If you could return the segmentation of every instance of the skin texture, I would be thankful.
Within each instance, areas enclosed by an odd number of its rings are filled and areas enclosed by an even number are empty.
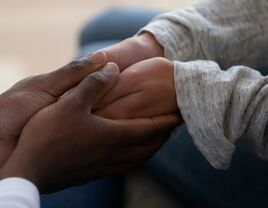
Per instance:
[[[119,81],[116,85],[95,107],[96,111],[95,113],[100,116],[112,119],[118,119],[133,118],[157,116],[174,113],[178,113],[175,90],[173,72],[173,62],[163,58],[152,58],[132,65],[126,69],[120,74]],[[178,118],[182,121],[181,117]]]
[[[116,63],[118,66],[121,72],[133,64],[143,60],[148,59],[155,57],[163,57],[163,49],[161,45],[155,40],[154,36],[149,33],[144,33],[139,36],[132,37],[112,46],[103,49],[107,56],[107,61]]]
[[[163,58],[150,58],[163,56],[163,50],[151,34],[145,33],[138,37],[128,39],[120,43],[100,51],[88,59],[84,59],[73,62],[55,72],[30,78],[22,81],[0,96],[0,120],[1,124],[0,135],[0,164],[4,164],[0,174],[0,178],[13,177],[20,177],[28,179],[37,185],[42,194],[57,191],[72,186],[81,184],[100,177],[128,170],[152,156],[168,138],[171,130],[182,122],[181,118],[177,116],[175,93],[173,81],[173,63]],[[109,63],[100,71],[92,73],[109,61],[116,63]],[[155,89],[159,89],[159,94],[162,99],[161,103],[155,93]],[[153,77],[149,81],[148,77]]]
[[[32,117],[23,130],[17,147],[12,155],[3,168],[1,174],[1,178],[9,177],[13,176],[22,177],[30,180],[36,184],[41,192],[45,193],[59,190],[63,188],[84,183],[103,176],[124,171],[133,167],[151,156],[164,143],[170,132],[178,123],[178,119],[176,115],[169,115],[151,118],[127,120],[111,120],[99,117],[92,113],[92,106],[96,105],[105,94],[114,87],[119,78],[119,70],[115,64],[110,63],[101,70],[91,74],[84,79],[79,85],[59,99],[58,101],[44,108]]]
[[[49,73],[28,78],[19,82],[6,92],[0,95],[0,168],[9,157],[16,146],[22,130],[31,117],[43,108],[57,101],[59,97],[63,95],[67,91],[75,86],[89,74],[98,69],[106,63],[106,55],[102,52],[98,52],[89,58],[85,58],[77,61],[74,61],[61,68],[56,71]]]
[[[107,94],[103,100],[94,107],[95,112],[97,115],[112,119],[125,118],[134,118],[161,115],[168,113],[177,113],[180,120],[183,121],[179,111],[177,108],[173,72],[173,63],[166,59],[162,58],[164,52],[162,47],[150,33],[146,32],[140,35],[130,38],[112,46],[103,49],[107,56],[107,60],[117,63],[121,72],[119,82],[112,91]]]

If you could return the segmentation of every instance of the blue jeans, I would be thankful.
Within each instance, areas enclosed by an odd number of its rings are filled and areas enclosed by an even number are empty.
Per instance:
[[[247,208],[256,207],[261,208],[268,207],[267,189],[268,187],[268,162],[257,158],[245,145],[239,145],[233,159],[231,167],[226,171],[220,171],[212,168],[196,148],[185,126],[183,126],[180,134],[169,140],[153,158],[145,164],[146,168],[165,185],[176,194],[183,199],[188,207],[208,207],[231,208],[240,207]],[[88,23],[81,33],[80,42],[81,50],[79,56],[87,54],[103,47],[108,46],[133,35],[153,17],[159,12],[112,8]],[[72,194],[66,197],[81,197],[77,194],[96,197],[97,200],[102,198],[100,189],[107,191],[118,196],[120,191],[117,179],[113,179],[97,181],[96,184],[87,185],[88,189],[79,188],[70,190]],[[91,202],[87,202],[87,205],[79,204],[79,206],[47,206],[50,207],[110,207],[120,207],[116,205],[119,196],[113,201],[115,202],[100,205],[98,200]],[[262,68],[262,73],[266,75],[268,72],[268,68]],[[64,193],[59,193],[58,197],[64,197]],[[58,204],[57,200],[53,201]]]

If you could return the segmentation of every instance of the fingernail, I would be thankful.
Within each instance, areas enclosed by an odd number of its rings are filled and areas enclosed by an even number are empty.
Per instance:
[[[112,74],[119,72],[119,68],[118,68],[117,64],[113,63],[114,62],[110,62],[108,63],[104,66],[102,70],[110,73],[114,73]]]
[[[94,53],[90,55],[89,55],[88,59],[94,64],[104,64],[106,61],[106,54],[102,51],[98,51]]]

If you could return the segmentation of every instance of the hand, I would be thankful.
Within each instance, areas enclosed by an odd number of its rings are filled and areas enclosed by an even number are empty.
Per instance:
[[[78,83],[90,73],[98,69],[106,63],[106,58],[104,52],[98,52],[89,59],[83,59],[79,61],[75,61],[65,66],[54,72],[33,77],[25,79],[19,82],[9,90],[0,95],[0,168],[8,158],[10,156],[16,145],[19,137],[24,126],[33,115],[43,108],[57,101],[57,99],[67,91]]]
[[[173,113],[178,113],[179,116],[176,99],[173,70],[173,62],[163,58],[155,58],[146,60],[133,65],[128,68],[120,74],[119,82],[115,86],[95,107],[97,115],[107,118],[114,119],[137,118],[142,117],[149,117],[163,115]]]
[[[163,55],[163,50],[162,46],[158,43],[154,37],[154,36],[149,33],[146,32],[142,34],[125,40],[119,43],[104,49],[103,50],[107,55],[107,61],[113,62],[117,64],[119,66],[120,72],[124,70],[129,66],[137,62],[147,59],[155,57],[162,57]]]
[[[150,119],[148,118],[133,120],[109,120],[91,114],[91,109],[116,83],[118,81],[119,71],[115,64],[107,64],[103,70],[92,74],[85,78],[78,86],[68,93],[63,96],[59,101],[43,109],[34,116],[27,124],[23,131],[18,144],[14,152],[2,170],[1,178],[10,177],[21,177],[30,180],[36,184],[41,192],[55,191],[73,185],[77,185],[102,176],[119,172],[126,170],[132,167],[151,156],[162,144],[168,137],[170,130],[176,126],[178,121],[177,117],[173,115],[158,117]]]

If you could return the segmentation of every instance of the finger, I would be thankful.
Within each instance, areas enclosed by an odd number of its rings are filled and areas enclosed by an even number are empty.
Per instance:
[[[49,82],[54,84],[52,85],[55,98],[60,96],[73,87],[83,80],[86,76],[95,71],[101,67],[106,63],[106,55],[104,52],[98,51],[87,58],[83,58],[78,60],[72,61],[72,62],[53,72],[44,75],[44,78]]]
[[[120,144],[123,145],[134,145],[143,144],[152,140],[158,135],[169,132],[182,122],[176,114],[171,114],[173,115],[167,115],[150,118],[127,120],[115,120],[113,121],[114,123],[113,127],[115,135],[118,135],[114,138],[118,138],[115,142]]]
[[[115,85],[118,80],[119,75],[119,71],[118,66],[114,63],[107,63],[102,69],[87,76],[72,92],[67,95],[70,98],[78,101],[79,103],[84,104],[91,107],[100,100],[106,92],[107,92]]]
[[[131,119],[147,117],[154,117],[169,114],[176,113],[176,101],[172,102],[172,106],[168,99],[165,103],[165,99],[159,103],[159,97],[156,96],[148,91],[144,90],[137,93],[131,94],[114,101],[93,113],[97,115],[105,118],[114,119]]]
[[[118,83],[115,85],[113,89],[102,98],[96,106],[94,106],[94,109],[99,109],[109,104],[118,99],[128,95],[131,94],[141,91],[141,86],[138,85],[138,83],[140,83],[140,74],[133,71],[125,71],[120,74]]]
[[[98,115],[98,116],[110,119],[129,119],[147,117],[151,117],[156,116],[158,115],[153,115],[151,116],[146,114],[146,112],[145,112],[147,108],[144,98],[142,95],[143,94],[142,92],[138,92],[138,93],[131,94],[121,98],[112,102],[100,109],[94,112],[94,114]],[[140,112],[144,112],[142,116]],[[150,103],[149,106],[147,107],[150,107]]]

